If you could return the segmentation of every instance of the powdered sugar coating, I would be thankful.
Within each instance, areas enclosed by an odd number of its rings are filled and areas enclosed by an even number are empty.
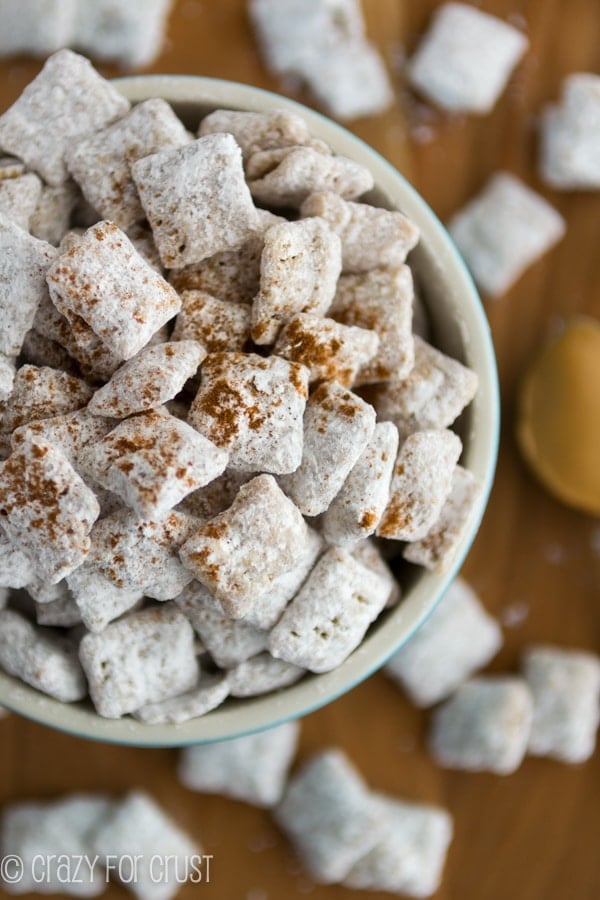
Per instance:
[[[14,382],[16,371],[16,365],[14,357],[7,356],[0,353],[0,403],[4,403],[10,395],[13,389]]]
[[[145,705],[133,713],[134,718],[146,724],[179,724],[202,716],[221,705],[229,694],[229,685],[227,677],[201,674],[197,685],[190,690],[169,699]]]
[[[31,218],[30,227],[32,235],[57,247],[69,229],[71,216],[80,196],[77,186],[71,180],[55,186],[43,185],[39,201]]]
[[[546,183],[559,190],[600,190],[600,76],[589,71],[570,74],[563,82],[561,88],[561,98],[559,104],[546,107],[543,112],[541,123],[539,168],[541,176]]]
[[[274,110],[269,112],[251,112],[217,109],[202,119],[198,131],[199,136],[217,132],[231,133],[242,150],[244,161],[257,152],[291,146],[298,146],[309,142],[311,137],[305,121],[301,116],[283,109]]]
[[[265,652],[240,663],[228,671],[227,675],[230,693],[232,697],[240,698],[260,695],[281,689],[295,683],[304,675],[306,670],[284,660],[277,659]]]
[[[86,561],[67,577],[67,584],[79,611],[82,622],[89,631],[96,633],[103,631],[110,622],[136,606],[143,597],[143,591],[136,588],[120,588],[102,574],[94,564]]]
[[[29,230],[32,217],[36,209],[42,193],[42,182],[35,173],[26,173],[15,178],[0,180],[0,214],[11,220],[18,226],[26,231]]]
[[[167,20],[171,7],[170,0],[145,0],[142,7],[129,3],[124,4],[117,0],[95,0],[90,4],[79,4],[72,40],[73,44],[89,54],[92,58],[114,62],[126,67],[136,68],[150,65],[158,55],[164,40]]]
[[[195,290],[184,290],[181,295],[182,307],[177,317],[172,336],[174,341],[197,341],[208,353],[223,352],[241,352],[250,339],[251,319],[251,311],[248,304],[219,299],[203,291]]]
[[[49,367],[38,367],[24,364],[15,375],[13,390],[7,401],[0,405],[0,431],[11,432],[17,428],[32,422],[72,412],[85,406],[92,395],[93,391],[83,380]]]

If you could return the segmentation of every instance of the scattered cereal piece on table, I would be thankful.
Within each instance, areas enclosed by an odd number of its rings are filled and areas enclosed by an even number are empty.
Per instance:
[[[542,179],[553,188],[561,190],[600,190],[600,76],[592,73],[573,73],[563,81],[560,104],[546,107],[542,116],[539,168]]]
[[[120,0],[80,0],[72,42],[95,59],[117,63],[130,68],[144,67],[151,64],[160,52],[164,40],[168,16],[172,5],[172,0],[145,0],[141,7],[135,3],[124,3]]]
[[[305,673],[305,669],[283,660],[277,659],[265,652],[257,655],[240,663],[227,672],[230,695],[239,698],[256,696],[278,690],[296,683]]]
[[[77,9],[77,0],[29,0],[24,4],[15,5],[11,0],[3,0],[0,6],[2,21],[2,32],[0,38],[0,56],[9,56],[25,54],[42,57],[47,56],[70,43]]]

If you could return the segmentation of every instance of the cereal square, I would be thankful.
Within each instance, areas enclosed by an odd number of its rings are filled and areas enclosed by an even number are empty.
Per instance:
[[[69,230],[71,216],[80,197],[79,190],[73,181],[68,181],[56,186],[43,185],[39,201],[31,218],[30,227],[31,233],[37,238],[58,247],[65,235]]]
[[[31,220],[35,212],[42,193],[42,184],[38,176],[33,173],[27,173],[15,178],[0,180],[0,214],[11,220],[25,231],[29,231]]]
[[[0,6],[0,12],[2,19],[2,31],[0,35],[0,56],[27,55],[45,57],[70,43],[76,14],[77,0],[30,0],[26,3],[16,5],[10,0],[4,0]]]
[[[512,71],[528,48],[528,40],[522,32],[498,18],[483,12],[470,5],[459,3],[444,3],[436,12],[430,27],[407,66],[407,75],[414,88],[443,109],[453,112],[465,112],[483,115],[490,112],[504,89]]]
[[[103,631],[109,623],[135,607],[143,599],[143,591],[139,589],[121,588],[117,586],[100,572],[95,565],[86,561],[67,577],[66,582],[79,611],[81,620],[87,629],[95,634]]]
[[[178,778],[183,785],[191,790],[212,794],[221,794],[260,807],[272,807],[281,800],[290,767],[296,752],[299,730],[298,722],[291,721],[276,727],[239,738],[202,745],[185,747],[181,752],[178,765]]]
[[[199,137],[214,133],[231,133],[242,150],[244,161],[257,152],[307,144],[310,140],[310,134],[305,120],[295,113],[282,109],[265,112],[252,112],[223,109],[218,109],[208,115],[201,121],[198,132]]]
[[[36,420],[15,429],[11,436],[11,442],[13,449],[19,449],[27,440],[38,437],[59,448],[77,472],[78,470],[77,458],[82,449],[89,444],[94,444],[100,440],[113,428],[115,423],[111,420],[90,415],[87,409],[81,409],[73,412]]]
[[[574,73],[566,78],[562,85],[561,103],[545,108],[541,122],[539,170],[542,178],[550,186],[560,190],[600,190],[600,76],[592,73]]]
[[[237,619],[245,616],[261,595],[271,589],[274,579],[293,568],[310,540],[308,527],[298,509],[283,493],[271,475],[260,475],[241,487],[232,505],[224,512],[197,528],[181,549],[181,558],[196,578],[208,587],[212,594],[220,600],[227,615]]]
[[[7,401],[0,405],[0,432],[10,432],[28,423],[72,412],[85,406],[92,395],[92,388],[81,379],[50,367],[42,367],[23,365],[16,373],[12,392]]]
[[[58,185],[65,181],[68,175],[64,156],[77,138],[106,126],[128,112],[130,104],[112,85],[98,74],[87,59],[67,49],[62,49],[48,59],[39,75],[27,86],[19,98],[0,118],[0,147],[24,160],[28,167],[39,173],[49,185]]]
[[[144,67],[152,63],[160,51],[164,40],[168,15],[171,9],[171,0],[144,0],[142,7],[135,3],[124,3],[119,0],[80,0],[72,43],[95,59],[113,62],[129,68]]]
[[[141,202],[151,226],[161,259],[166,269],[178,268],[199,262],[220,251],[236,248],[248,239],[259,224],[259,218],[244,178],[241,151],[231,134],[210,134],[177,149],[161,151],[132,163],[131,171],[139,193]]]
[[[282,660],[276,659],[266,651],[240,663],[227,672],[228,683],[231,696],[239,698],[255,696],[275,691],[293,684],[299,680],[305,673],[304,669]]]
[[[248,304],[219,299],[201,290],[184,290],[181,295],[182,307],[176,319],[172,337],[174,341],[194,340],[200,343],[208,353],[227,352],[242,352],[250,338],[251,320],[251,310]]]
[[[553,247],[564,236],[566,225],[561,215],[543,198],[509,172],[498,172],[489,180],[480,193],[453,216],[448,227],[476,282],[483,291],[493,297],[501,296],[519,279],[525,270]]]
[[[156,331],[179,311],[181,302],[175,290],[153,269],[140,256],[124,233],[110,222],[101,222],[87,230],[74,247],[59,256],[47,273],[47,279],[53,301],[59,312],[80,317],[112,352],[124,359],[129,359],[145,346]]]
[[[200,387],[191,406],[188,418],[190,424],[215,444],[228,452],[231,468],[249,471],[262,471],[277,474],[293,472],[298,466],[302,457],[303,433],[303,418],[308,392],[308,370],[303,366],[275,356],[264,358],[255,354],[217,353],[208,355],[202,366]]]
[[[221,705],[229,694],[229,685],[227,677],[219,675],[210,675],[201,673],[199,680],[196,686],[190,690],[169,699],[145,705],[133,713],[134,718],[146,724],[181,724],[185,722],[202,716]]]
[[[385,665],[385,672],[404,689],[414,704],[419,707],[430,706],[444,699],[479,669],[483,668],[498,651],[502,643],[502,632],[496,620],[488,615],[472,588],[463,579],[457,578],[451,585],[430,616],[410,639]]]
[[[531,729],[533,709],[531,693],[525,681],[519,678],[506,676],[480,676],[463,683],[451,697],[434,711],[429,738],[429,749],[437,763],[446,768],[491,772],[504,775],[514,772],[520,765],[526,752]]]

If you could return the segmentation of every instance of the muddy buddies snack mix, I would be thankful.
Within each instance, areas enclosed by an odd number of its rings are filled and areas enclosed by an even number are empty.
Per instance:
[[[401,591],[374,536],[396,555],[433,569],[451,564],[477,495],[474,476],[458,464],[463,444],[452,424],[476,394],[476,374],[412,333],[415,289],[409,254],[419,240],[418,228],[400,212],[379,209],[359,200],[374,184],[370,171],[313,138],[297,113],[215,110],[200,122],[196,138],[163,100],[146,100],[133,108],[80,57],[65,50],[53,56],[23,96],[0,119],[0,144],[9,156],[0,165],[0,587],[8,590],[0,615],[0,666],[11,675],[66,703],[88,696],[100,716],[174,725],[208,713],[231,697],[237,702],[291,686],[308,672],[323,673],[343,664],[384,610],[400,602]],[[322,877],[344,877],[369,846],[362,842],[335,873],[318,863]],[[378,880],[383,844],[365,871],[352,873],[352,881]],[[347,781],[336,758],[321,764]],[[86,227],[72,210],[87,202]],[[29,601],[18,601],[11,590],[26,589]]]

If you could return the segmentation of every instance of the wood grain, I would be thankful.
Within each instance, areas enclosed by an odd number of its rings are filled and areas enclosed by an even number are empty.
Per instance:
[[[567,236],[557,248],[530,269],[506,297],[486,304],[498,356],[503,398],[503,432],[496,484],[483,525],[463,571],[490,610],[504,619],[525,617],[505,630],[506,644],[491,668],[500,671],[515,670],[521,649],[533,640],[600,650],[600,522],[560,506],[538,486],[519,459],[513,437],[515,390],[525,366],[560,319],[579,312],[600,316],[599,195],[576,193],[559,194],[543,188],[535,172],[536,120],[541,104],[555,97],[562,77],[575,70],[600,71],[600,20],[598,0],[486,0],[478,5],[491,13],[525,23],[532,47],[491,116],[446,119],[415,100],[403,85],[398,66],[404,52],[412,52],[437,0],[364,0],[370,34],[394,68],[398,94],[397,107],[381,118],[356,122],[352,129],[403,170],[443,220],[468,199],[494,170],[504,167],[525,178],[560,210],[568,222]],[[301,755],[330,744],[343,745],[373,786],[411,799],[445,804],[455,817],[456,831],[438,900],[592,900],[600,898],[600,758],[576,768],[529,758],[515,775],[505,778],[444,772],[431,763],[424,748],[428,715],[413,710],[396,688],[378,674],[346,696],[303,720]],[[215,900],[283,900],[308,894],[315,900],[361,896],[342,888],[312,886],[266,814],[226,799],[193,795],[178,786],[174,773],[176,752],[136,750],[92,744],[50,731],[12,716],[0,723],[0,802],[34,796],[50,797],[72,789],[98,789],[118,793],[136,785],[146,787],[214,856],[210,884],[183,889],[181,897],[201,896]],[[243,0],[179,0],[172,18],[168,45],[152,71],[206,74],[277,89],[262,67],[246,21]],[[0,108],[5,109],[40,67],[35,63],[20,60],[0,65]],[[114,885],[107,896],[127,896]]]

